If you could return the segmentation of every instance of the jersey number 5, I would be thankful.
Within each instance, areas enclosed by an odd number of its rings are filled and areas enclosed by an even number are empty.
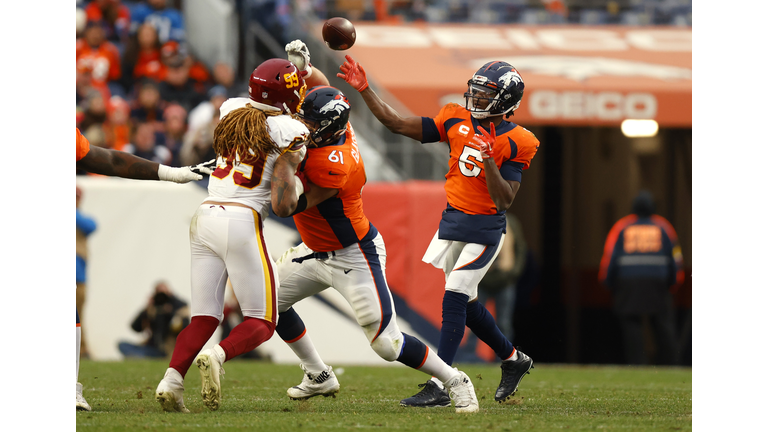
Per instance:
[[[232,161],[233,158],[223,158],[225,165],[218,165],[211,175],[222,180],[228,176],[234,171],[232,179],[235,184],[248,189],[252,189],[258,186],[261,182],[264,166],[264,162],[265,158],[256,159],[251,157],[247,157],[235,167]]]

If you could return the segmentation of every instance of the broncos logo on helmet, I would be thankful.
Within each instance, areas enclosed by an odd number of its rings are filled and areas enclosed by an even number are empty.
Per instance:
[[[351,110],[351,106],[346,96],[339,90],[330,86],[316,86],[308,91],[298,112],[299,116],[307,121],[311,127],[310,141],[317,147],[336,143],[346,130]]]
[[[324,105],[319,111],[319,113],[328,113],[331,111],[335,111],[338,115],[342,115],[345,111],[351,109],[348,100],[342,95],[337,95],[337,97]]]
[[[498,61],[487,63],[480,68],[468,82],[468,91],[464,94],[466,102],[466,109],[470,111],[474,118],[481,119],[492,116],[512,114],[518,108],[523,95],[524,87],[524,82],[518,71],[509,63]]]

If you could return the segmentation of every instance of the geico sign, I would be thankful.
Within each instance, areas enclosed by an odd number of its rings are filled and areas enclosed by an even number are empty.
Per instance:
[[[654,95],[649,93],[630,93],[624,94],[616,92],[548,91],[535,91],[525,101],[532,116],[541,119],[584,119],[621,120],[626,118],[643,119],[654,119],[657,113],[657,101]]]

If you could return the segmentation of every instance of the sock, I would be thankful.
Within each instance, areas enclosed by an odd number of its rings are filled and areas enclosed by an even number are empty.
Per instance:
[[[455,377],[458,373],[458,371],[445,363],[437,354],[430,350],[427,352],[427,359],[425,360],[424,365],[420,370],[433,376],[433,380],[437,383],[439,381],[440,388],[443,388],[442,382],[446,382]]]
[[[513,354],[515,349],[511,342],[505,337],[498,327],[494,318],[481,303],[476,301],[468,304],[467,309],[466,324],[477,337],[484,342],[502,359],[509,359]]]
[[[183,379],[195,358],[205,344],[214,333],[219,324],[219,320],[211,316],[193,316],[188,326],[182,330],[178,336],[169,366],[177,371]]]
[[[505,359],[502,360],[504,361],[517,361],[519,357],[518,352],[515,348],[514,351],[512,355]]]
[[[425,344],[416,338],[402,332],[403,342],[400,354],[396,360],[401,363],[414,369],[421,369],[424,365],[427,359],[429,350]]]
[[[451,291],[446,291],[444,295],[442,309],[442,323],[440,339],[438,349],[438,356],[448,365],[452,365],[454,359],[464,335],[467,317],[467,308],[468,296],[466,295]]]
[[[264,342],[270,339],[274,333],[275,327],[274,323],[261,319],[249,317],[244,317],[243,322],[234,327],[227,338],[221,341],[219,344],[226,354],[226,360],[230,360],[235,357],[244,353],[251,351]]]
[[[306,329],[304,323],[292,307],[291,309],[279,314],[278,324],[275,330],[284,342],[286,342],[291,349],[309,372],[320,372],[328,369],[328,366],[323,362],[310,338],[306,333]]]

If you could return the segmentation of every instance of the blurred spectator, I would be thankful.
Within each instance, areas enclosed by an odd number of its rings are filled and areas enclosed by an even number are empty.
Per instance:
[[[649,191],[641,191],[633,200],[632,213],[616,222],[608,234],[600,267],[599,279],[613,293],[614,309],[620,321],[624,342],[626,362],[635,365],[649,364],[650,356],[646,348],[644,334],[652,333],[655,340],[655,363],[666,365],[677,364],[678,350],[675,334],[675,324],[672,293],[684,282],[683,258],[675,230],[666,219],[656,214],[653,197]],[[649,326],[651,332],[645,332]]]
[[[211,88],[208,92],[208,100],[200,103],[189,113],[188,126],[188,133],[193,133],[202,127],[208,125],[213,117],[214,116],[218,117],[219,109],[223,103],[228,97],[227,90],[222,86],[218,85]]]
[[[112,94],[124,94],[122,87],[115,82],[121,77],[120,53],[115,45],[105,39],[105,33],[102,21],[91,21],[89,20],[83,33],[83,37],[77,40],[76,49],[76,55],[77,67],[87,69],[91,71],[91,77],[94,82],[108,85]]]
[[[123,150],[127,152],[148,160],[160,163],[160,164],[169,165],[172,158],[172,153],[165,146],[157,144],[156,128],[152,123],[146,122],[139,122],[134,127],[133,135],[130,143],[125,146]]]
[[[76,9],[76,38],[81,38],[86,26],[87,20],[87,15],[84,9],[78,6]]]
[[[119,47],[124,46],[127,41],[130,28],[130,11],[127,6],[123,5],[120,0],[92,0],[85,8],[86,15],[88,20],[99,21],[103,21],[105,25],[105,33],[106,39],[114,43]]]
[[[199,161],[203,162],[216,158],[216,154],[212,147],[213,143],[214,131],[219,122],[219,109],[205,111],[210,115],[202,125],[189,130],[185,136],[180,156],[182,165],[186,165],[191,161]]]
[[[130,143],[130,106],[124,99],[118,96],[113,96],[107,105],[107,120],[104,124],[104,129],[106,145],[109,148],[122,151],[126,144]]]
[[[130,39],[123,58],[123,64],[124,86],[128,87],[132,87],[131,83],[144,79],[151,79],[157,81],[161,81],[165,68],[161,61],[161,45],[155,28],[149,24],[142,24],[136,33]]]
[[[235,72],[231,65],[225,62],[219,62],[214,65],[212,73],[213,83],[214,85],[223,87],[226,91],[226,95],[228,98],[239,97],[247,97],[248,86],[244,83],[238,85],[235,80]]]
[[[159,130],[164,120],[163,117],[164,104],[161,98],[158,84],[150,80],[146,79],[141,82],[138,86],[136,99],[131,110],[130,117],[133,122],[154,122]]]
[[[127,342],[120,342],[117,347],[125,357],[164,357],[173,351],[177,335],[189,324],[190,314],[187,303],[175,296],[165,282],[159,282],[156,286],[145,309],[141,311],[131,324],[131,328],[135,331],[147,335],[144,343],[138,345]]]
[[[83,133],[94,125],[100,126],[107,120],[106,105],[103,93],[95,89],[90,89],[79,106],[82,116],[78,119],[77,126]]]
[[[180,65],[185,65],[189,67],[189,77],[198,92],[205,92],[211,81],[211,76],[206,66],[188,53],[185,45],[171,41],[164,44],[161,49],[161,61],[165,67],[159,77],[161,81],[166,79],[168,68]]]
[[[283,46],[293,39],[291,32],[293,19],[291,13],[291,0],[245,0],[248,12],[244,15],[246,18],[257,22]],[[316,7],[324,8],[327,2],[321,1]]]
[[[79,208],[82,196],[82,190],[76,186],[76,306],[80,316],[81,330],[81,343],[80,354],[81,358],[89,358],[89,353],[86,342],[85,332],[82,325],[84,316],[84,304],[86,300],[86,267],[88,256],[87,237],[93,233],[96,229],[97,225],[94,219],[81,213]]]
[[[180,105],[186,110],[190,110],[206,99],[206,87],[207,81],[200,81],[209,77],[201,63],[196,62],[179,47],[171,47],[163,46],[162,55],[163,62],[167,67],[166,75],[159,85],[160,95],[163,101],[176,103]]]
[[[184,136],[187,130],[187,111],[179,105],[175,104],[171,104],[164,110],[164,118],[163,145],[171,152],[172,156],[169,166],[180,166],[180,153]]]
[[[85,115],[86,106],[88,103],[88,99],[95,92],[101,93],[102,100],[108,100],[111,94],[107,86],[102,83],[95,83],[92,78],[92,68],[87,64],[82,64],[77,66],[76,79],[76,125],[79,127]]]
[[[136,32],[141,24],[148,23],[154,26],[157,30],[161,45],[171,40],[181,42],[185,41],[185,28],[182,15],[179,10],[172,7],[167,7],[167,0],[147,0],[138,4],[132,9],[131,24],[131,31]]]

